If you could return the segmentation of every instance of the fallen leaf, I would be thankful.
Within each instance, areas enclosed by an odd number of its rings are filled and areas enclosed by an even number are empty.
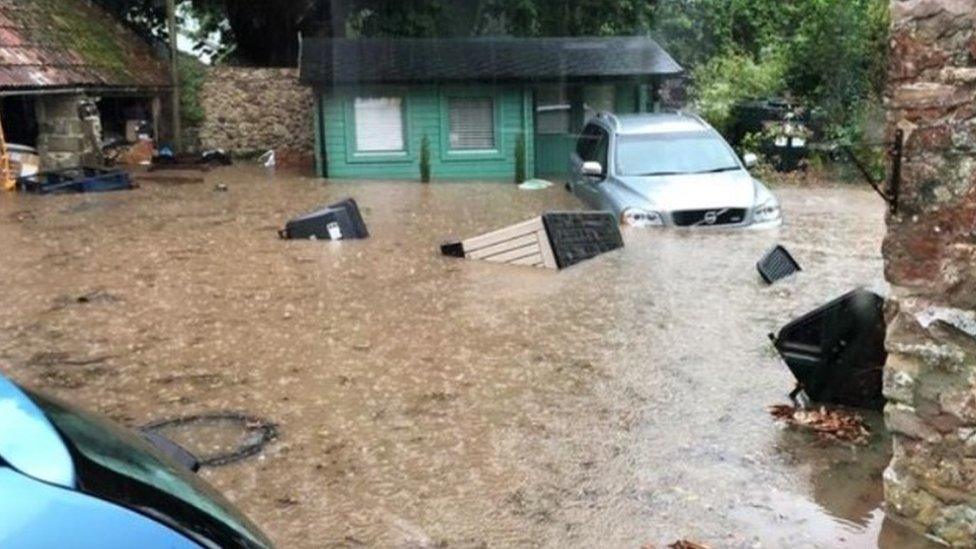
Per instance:
[[[813,431],[818,438],[826,442],[841,442],[862,445],[868,442],[871,432],[859,414],[841,409],[828,409],[824,407],[817,409],[798,409],[792,406],[780,404],[768,407],[769,413],[776,419],[784,422],[790,426]]]

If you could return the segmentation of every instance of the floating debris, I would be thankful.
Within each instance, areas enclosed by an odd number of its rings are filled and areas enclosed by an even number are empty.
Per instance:
[[[709,546],[688,540],[679,540],[665,546],[670,549],[710,549]],[[656,549],[655,545],[649,543],[641,546],[641,549]]]
[[[522,190],[539,190],[547,188],[552,186],[553,184],[549,181],[541,179],[530,179],[523,182],[518,185],[518,188]]]
[[[679,540],[667,546],[668,548],[673,549],[709,549],[709,547],[703,544],[687,540]]]
[[[120,301],[120,298],[104,290],[96,290],[80,295],[75,298],[75,303],[83,304],[101,302],[112,303]]]
[[[784,422],[790,426],[813,431],[819,439],[825,442],[838,442],[862,445],[867,443],[872,433],[858,413],[837,409],[828,409],[824,407],[809,409],[798,409],[791,405],[780,404],[768,407],[771,415],[776,419]]]
[[[323,239],[334,240],[367,238],[369,234],[356,201],[350,197],[343,200],[318,209],[312,212],[288,221],[285,228],[279,231],[279,237],[283,239]]]
[[[771,249],[757,262],[756,267],[761,277],[766,284],[772,284],[779,280],[786,278],[802,270],[798,263],[784,246],[778,245]]]
[[[447,242],[441,246],[442,255],[501,263],[558,269],[562,269],[604,253],[624,246],[617,219],[610,212],[550,212],[538,217],[485,234],[459,241]]]
[[[801,389],[814,402],[880,410],[886,405],[882,390],[883,369],[887,354],[885,348],[886,324],[884,316],[884,298],[875,293],[862,288],[858,288],[788,323],[775,335],[769,334],[774,346],[798,382],[797,390],[790,397],[795,397]]]

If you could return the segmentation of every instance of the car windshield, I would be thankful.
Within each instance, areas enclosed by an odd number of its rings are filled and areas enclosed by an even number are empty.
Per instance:
[[[187,530],[212,542],[231,541],[236,545],[246,547],[271,547],[270,543],[257,528],[218,493],[196,475],[159,455],[154,448],[132,432],[113,423],[40,394],[29,392],[31,397],[66,440],[75,457],[79,487],[82,491],[144,513],[172,526]]]
[[[687,132],[646,135],[622,135],[618,137],[616,149],[617,174],[624,176],[642,176],[688,174],[730,171],[740,169],[740,165],[728,147],[720,137],[709,133],[700,132],[694,133]]]

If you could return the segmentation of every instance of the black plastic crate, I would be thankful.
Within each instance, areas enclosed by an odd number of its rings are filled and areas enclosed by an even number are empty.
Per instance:
[[[777,336],[771,335],[775,347],[808,397],[814,401],[874,409],[882,409],[885,402],[882,392],[883,369],[887,356],[885,345],[886,326],[883,312],[884,298],[870,291],[858,288],[792,321],[783,327]]]
[[[369,234],[356,202],[353,198],[348,198],[299,217],[288,221],[284,229],[278,232],[280,237],[286,239],[308,239],[312,238],[332,240],[368,238]]]
[[[106,192],[131,189],[136,188],[127,172],[116,170],[108,170],[96,168],[72,168],[70,169],[42,172],[17,179],[17,186],[22,191],[35,194],[54,194],[73,193]]]
[[[616,217],[608,212],[559,212],[543,214],[542,218],[558,268],[562,269],[604,253],[623,247],[623,242]]]
[[[799,264],[787,250],[782,245],[778,245],[768,251],[756,265],[759,273],[762,278],[767,284],[771,284],[777,281],[790,276],[802,270]]]

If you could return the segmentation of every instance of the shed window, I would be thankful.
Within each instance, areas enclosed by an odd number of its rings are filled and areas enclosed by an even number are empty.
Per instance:
[[[354,104],[356,148],[358,152],[401,152],[405,150],[404,143],[404,123],[402,97],[356,97]]]
[[[490,150],[495,148],[494,107],[492,98],[488,97],[468,98],[449,98],[450,149],[455,150]]]
[[[565,86],[541,86],[536,91],[536,133],[540,135],[563,135],[571,133],[571,116],[572,110]]]

